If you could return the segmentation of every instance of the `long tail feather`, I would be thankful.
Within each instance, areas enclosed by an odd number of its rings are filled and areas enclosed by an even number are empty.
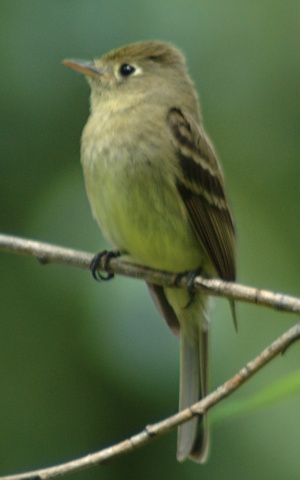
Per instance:
[[[187,291],[172,289],[167,289],[153,285],[147,284],[152,296],[159,310],[175,334],[180,336],[180,388],[179,409],[182,410],[189,407],[205,396],[208,391],[208,376],[209,372],[208,363],[209,354],[208,349],[208,324],[207,313],[208,305],[207,299],[199,295],[195,296],[191,304]],[[178,430],[177,457],[179,461],[189,458],[199,463],[205,463],[209,450],[209,434],[207,418],[207,414],[194,418],[190,421],[180,426]]]
[[[181,342],[180,383],[180,397],[179,406],[180,410],[187,408],[201,399],[207,394],[208,382],[208,332],[200,327],[199,338],[192,342],[182,331]],[[209,432],[208,428],[207,415],[199,416],[180,426],[178,430],[178,436],[177,459],[181,461],[188,457],[199,463],[204,463],[207,459],[209,448]]]

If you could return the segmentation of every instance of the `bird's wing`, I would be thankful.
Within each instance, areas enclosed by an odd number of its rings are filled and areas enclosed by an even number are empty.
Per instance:
[[[172,307],[169,303],[166,297],[163,287],[149,283],[147,283],[151,296],[159,311],[167,323],[170,328],[176,336],[180,336],[180,325],[177,317]]]
[[[172,108],[168,115],[168,122],[171,132],[172,143],[177,155],[180,170],[177,180],[177,188],[186,207],[191,223],[199,242],[209,258],[220,278],[231,281],[235,281],[235,237],[233,221],[225,192],[222,172],[213,149],[202,127],[197,124],[191,115],[177,108]]]

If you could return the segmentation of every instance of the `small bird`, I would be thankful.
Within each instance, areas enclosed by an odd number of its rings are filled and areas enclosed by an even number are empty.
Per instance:
[[[123,260],[153,268],[178,273],[193,271],[231,281],[235,281],[235,237],[233,221],[225,189],[223,174],[214,149],[203,127],[197,94],[188,73],[183,54],[171,44],[158,41],[146,41],[128,45],[115,50],[92,62],[64,60],[65,65],[85,75],[91,88],[91,100],[90,115],[83,131],[81,145],[81,157],[87,193],[93,214],[107,240],[121,253]],[[153,299],[172,331],[180,337],[180,389],[179,410],[187,408],[208,394],[208,356],[209,312],[208,297],[200,293],[193,294],[186,290],[148,284]],[[179,461],[189,458],[200,463],[205,463],[209,450],[209,434],[206,414],[194,418],[178,427],[177,457]]]

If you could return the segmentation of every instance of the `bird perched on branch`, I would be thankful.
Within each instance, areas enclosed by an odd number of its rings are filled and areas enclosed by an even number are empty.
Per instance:
[[[81,157],[87,193],[93,214],[106,238],[121,254],[124,260],[171,272],[201,271],[203,275],[216,276],[229,281],[235,281],[235,238],[233,222],[225,190],[223,174],[214,149],[203,127],[197,95],[188,73],[183,55],[177,48],[165,42],[150,41],[132,44],[115,50],[92,62],[65,60],[63,64],[85,74],[91,88],[91,112],[82,136]],[[208,393],[208,343],[209,325],[207,296],[177,288],[168,288],[149,284],[149,289],[158,308],[170,327],[180,338],[180,410],[189,407]],[[206,460],[209,448],[209,438],[206,414],[190,420],[179,427],[177,458],[183,460],[188,457],[202,464]]]

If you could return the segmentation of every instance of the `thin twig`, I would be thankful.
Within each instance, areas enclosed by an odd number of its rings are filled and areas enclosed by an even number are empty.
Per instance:
[[[209,409],[234,392],[270,361],[280,353],[285,352],[291,344],[300,339],[300,324],[296,324],[276,340],[251,361],[235,375],[213,392],[199,402],[184,410],[179,413],[154,424],[146,426],[143,431],[117,444],[81,458],[52,467],[21,474],[0,477],[0,480],[44,480],[76,472],[85,468],[103,464],[119,456],[130,452],[169,432],[179,425],[191,419],[193,416],[198,415]]]
[[[143,431],[118,444],[82,458],[49,468],[22,474],[0,477],[0,480],[41,480],[48,479],[74,472],[92,466],[101,464],[144,445],[164,434],[198,414],[208,410],[214,405],[230,395],[273,358],[281,352],[285,351],[291,344],[300,338],[300,323],[289,330],[268,347],[257,357],[246,365],[242,370],[216,390],[192,407],[155,424],[147,426]],[[249,302],[295,313],[300,313],[300,300],[289,296],[217,280],[209,280],[198,276],[195,280],[194,288],[205,293]],[[33,256],[37,258],[42,264],[55,263],[83,268],[89,268],[93,255],[87,253],[64,248],[41,242],[0,234],[0,250]],[[113,258],[109,263],[108,271],[148,281],[160,285],[187,287],[187,276],[182,276],[179,280],[177,275],[154,270],[141,266],[129,264]],[[105,260],[104,258],[100,268],[104,269]]]
[[[112,446],[81,458],[52,467],[21,474],[0,477],[0,480],[44,480],[76,472],[85,468],[99,465],[107,462],[119,456],[130,452],[169,432],[179,425],[189,420],[194,416],[207,411],[222,400],[229,396],[240,387],[264,366],[280,353],[285,352],[290,345],[300,338],[300,324],[297,324],[287,331],[264,350],[255,358],[251,361],[235,375],[209,395],[189,408],[182,411],[164,420],[151,425],[146,426],[144,430],[128,439]]]
[[[292,296],[233,283],[227,282],[217,279],[207,279],[197,276],[194,282],[194,290],[208,294],[256,304],[277,310],[300,314],[300,299]],[[43,264],[54,263],[87,269],[89,268],[93,255],[85,252],[65,248],[46,243],[21,238],[4,234],[0,234],[0,250],[8,252],[22,254],[36,257]],[[107,271],[135,278],[141,279],[154,284],[172,287],[175,286],[182,288],[187,288],[187,277],[185,274],[179,279],[177,275],[171,273],[150,269],[146,267],[123,262],[116,258],[112,258],[109,262],[109,267]],[[105,257],[101,264],[101,269],[104,271]]]

